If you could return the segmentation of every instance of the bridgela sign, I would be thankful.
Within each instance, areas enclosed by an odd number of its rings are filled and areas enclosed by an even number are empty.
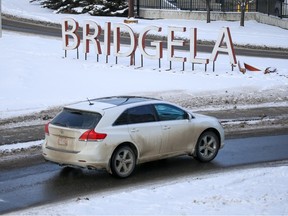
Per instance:
[[[112,53],[116,58],[121,57],[130,57],[130,64],[135,64],[135,53],[137,48],[141,55],[141,66],[143,66],[143,57],[149,59],[159,60],[159,68],[160,66],[160,60],[163,59],[163,41],[156,40],[151,42],[148,53],[145,43],[149,33],[158,32],[162,32],[162,27],[156,26],[148,26],[142,29],[138,36],[137,36],[128,24],[120,23],[116,23],[112,26],[111,22],[106,22],[104,26],[104,30],[96,21],[88,20],[83,22],[83,51],[86,59],[92,45],[98,58],[99,55],[106,55],[106,64],[108,58]],[[167,59],[170,63],[170,70],[172,62],[182,62],[184,67],[184,63],[188,62],[192,63],[194,69],[194,64],[205,64],[205,71],[206,69],[206,65],[213,61],[213,72],[214,70],[214,65],[217,60],[218,53],[226,53],[229,57],[229,63],[233,66],[237,63],[231,35],[229,28],[227,27],[220,29],[219,35],[209,59],[207,58],[197,58],[197,28],[193,28],[189,29],[190,33],[190,42],[189,46],[190,48],[187,57],[179,56],[176,55],[175,49],[185,45],[185,41],[175,38],[175,33],[181,33],[187,31],[186,27],[168,27],[167,31]],[[67,18],[62,21],[62,36],[63,48],[65,51],[65,57],[67,51],[70,50],[78,49],[80,45],[80,37],[78,33],[79,27],[79,23],[75,20],[71,18]],[[121,32],[127,32],[129,37],[130,43],[127,48],[125,44],[125,49],[120,45]],[[104,40],[102,46],[99,39],[102,29],[104,36]],[[111,39],[113,31],[113,51],[111,50],[112,44]]]

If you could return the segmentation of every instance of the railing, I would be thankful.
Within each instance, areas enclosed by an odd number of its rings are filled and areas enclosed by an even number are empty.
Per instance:
[[[135,5],[136,5],[140,8],[146,8],[163,9],[180,10],[201,11],[206,11],[206,0],[135,0]],[[211,10],[220,11],[238,11],[240,10],[240,6],[237,0],[211,0],[210,7],[211,5]],[[254,0],[253,2],[247,5],[246,10],[249,11],[256,11],[256,4]]]
[[[284,17],[288,18],[288,0],[286,3],[282,3],[282,17]]]
[[[164,9],[173,10],[179,10],[200,11],[206,11],[207,9],[206,4],[206,0],[135,0],[135,5],[138,10],[142,8]],[[257,0],[251,1],[246,6],[246,12],[259,12],[264,13],[269,15],[273,15],[281,17],[288,17],[288,0]],[[239,2],[243,0],[211,0],[210,7],[212,11],[233,12],[240,12],[240,6]]]
[[[261,0],[263,1],[258,0],[257,7],[257,11],[270,15],[273,15],[278,16],[282,18],[283,17],[288,17],[288,0]]]

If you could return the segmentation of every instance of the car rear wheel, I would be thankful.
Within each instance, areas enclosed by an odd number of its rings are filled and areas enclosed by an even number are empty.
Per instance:
[[[208,162],[214,159],[218,153],[218,152],[220,145],[218,136],[213,132],[209,131],[207,131],[202,134],[198,140],[196,147],[196,153],[195,151],[196,159],[202,162]]]
[[[120,178],[125,178],[131,175],[133,172],[135,168],[136,162],[136,157],[134,151],[128,146],[123,146],[119,148],[114,151],[111,161],[111,170],[113,175]]]

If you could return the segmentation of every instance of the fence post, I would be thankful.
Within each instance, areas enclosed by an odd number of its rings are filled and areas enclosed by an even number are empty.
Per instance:
[[[141,16],[140,15],[140,8],[139,1],[141,0],[137,0],[136,2],[136,6],[137,10],[136,8],[137,12],[135,13],[137,13],[137,17]]]
[[[281,19],[283,18],[283,7],[282,9],[284,2],[285,1],[282,2],[281,0],[280,5],[280,10],[279,14]]]
[[[162,0],[159,0],[159,6],[161,10],[162,8]]]

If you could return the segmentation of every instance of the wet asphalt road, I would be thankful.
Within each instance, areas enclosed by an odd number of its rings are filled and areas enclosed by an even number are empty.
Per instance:
[[[131,177],[122,180],[112,177],[105,171],[94,171],[62,168],[57,165],[46,163],[40,155],[31,156],[29,160],[24,161],[17,163],[12,167],[1,168],[0,185],[0,214],[31,207],[59,201],[83,196],[88,197],[90,193],[97,194],[111,191],[120,190],[128,191],[132,188],[137,188],[158,183],[173,181],[179,177],[193,180],[209,173],[214,172],[220,173],[232,169],[237,169],[251,167],[258,167],[271,165],[269,162],[288,160],[288,134],[284,135],[235,139],[227,140],[225,147],[221,150],[216,158],[213,162],[205,164],[197,162],[190,157],[185,156],[143,164],[138,166],[135,173]]]

